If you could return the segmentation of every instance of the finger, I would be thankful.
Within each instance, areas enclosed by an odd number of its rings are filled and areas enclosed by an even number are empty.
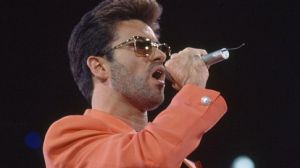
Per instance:
[[[199,52],[195,55],[194,54],[194,59],[199,60],[199,57],[201,61],[200,62],[199,66],[204,65],[209,69],[210,66],[205,63],[202,58],[203,56],[207,55],[207,54],[206,50],[200,49],[196,50]]]
[[[200,53],[201,51],[201,56],[206,55],[207,55],[207,51],[203,49],[201,49]]]
[[[203,49],[196,49],[196,55],[199,55],[201,57],[202,56],[207,55],[207,51]]]
[[[179,56],[179,54],[177,53],[173,53],[170,57],[170,59],[173,59]]]
[[[172,83],[172,87],[176,90],[180,90],[182,88],[176,83]]]

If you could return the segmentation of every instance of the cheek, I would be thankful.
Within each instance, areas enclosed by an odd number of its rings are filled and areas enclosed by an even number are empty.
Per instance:
[[[147,72],[147,69],[146,60],[144,60],[144,57],[138,57],[135,59],[128,59],[124,62],[121,64],[125,65],[129,73],[137,74],[141,74]]]
[[[133,65],[129,67],[128,71],[131,73],[133,74],[131,75],[136,75],[140,77],[142,77],[146,76],[148,72],[147,69],[146,64],[140,62],[136,62],[130,65]]]

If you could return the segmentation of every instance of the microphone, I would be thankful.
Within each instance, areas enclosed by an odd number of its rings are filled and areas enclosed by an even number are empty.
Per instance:
[[[212,65],[227,59],[229,58],[229,53],[228,49],[224,48],[217,50],[207,54],[201,57],[201,58],[205,63],[208,66]]]
[[[244,44],[246,43],[242,43],[240,46],[233,48],[228,48],[230,49],[224,48],[220,49],[207,54],[201,57],[201,58],[205,63],[208,66],[212,65],[227,59],[229,58],[229,51],[236,50],[246,45]]]

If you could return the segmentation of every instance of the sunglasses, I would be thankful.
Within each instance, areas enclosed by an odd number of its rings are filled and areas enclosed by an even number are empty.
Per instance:
[[[112,50],[121,48],[127,46],[134,47],[134,50],[136,54],[136,56],[147,57],[148,57],[154,54],[157,49],[158,49],[165,54],[168,59],[171,54],[171,50],[170,46],[165,43],[160,43],[151,41],[151,39],[144,37],[138,36],[134,36],[124,42],[121,43],[113,47]]]

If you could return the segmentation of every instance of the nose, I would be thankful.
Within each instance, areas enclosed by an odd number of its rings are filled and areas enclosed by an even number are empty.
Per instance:
[[[167,58],[166,54],[156,47],[155,48],[155,49],[153,53],[150,57],[150,59],[152,62],[156,62],[156,61],[164,63],[165,62]]]

